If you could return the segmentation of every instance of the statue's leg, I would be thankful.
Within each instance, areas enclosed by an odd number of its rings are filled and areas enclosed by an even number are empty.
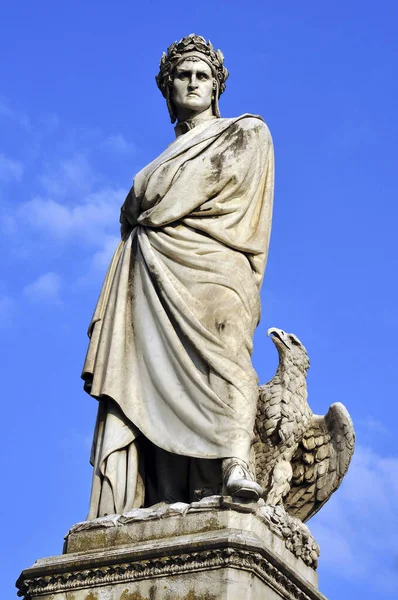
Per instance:
[[[216,495],[220,495],[222,492],[222,486],[221,459],[206,459],[190,458],[190,472],[189,476],[190,488],[190,501],[197,501],[205,497]]]
[[[140,446],[143,451],[145,466],[145,506],[151,506],[160,502],[172,503],[179,502],[184,502],[189,503],[189,457],[182,456],[170,453],[156,446],[147,439],[140,440]]]

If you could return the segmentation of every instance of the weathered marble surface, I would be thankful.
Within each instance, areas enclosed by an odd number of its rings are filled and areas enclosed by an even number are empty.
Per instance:
[[[319,552],[319,548],[308,528],[297,519],[290,517],[282,507],[265,506],[263,501],[256,503],[237,503],[231,497],[214,496],[189,504],[183,503],[165,504],[145,509],[135,509],[123,515],[113,515],[79,523],[73,526],[66,536],[65,550],[69,553],[104,548],[109,545],[115,546],[139,542],[140,540],[157,539],[179,534],[184,535],[194,530],[203,531],[211,528],[222,529],[228,527],[233,528],[237,525],[255,533],[268,544],[272,542],[272,546],[277,553],[284,555],[287,548],[294,557],[313,569],[316,569]],[[291,565],[297,570],[299,564],[294,560]],[[270,536],[270,532],[276,534],[277,538]],[[313,577],[306,569],[307,577]],[[285,555],[291,559],[291,555]]]
[[[270,600],[326,600],[317,589],[317,576],[315,570],[287,549],[284,539],[272,532],[267,523],[266,507],[253,504],[237,504],[229,497],[214,497],[189,505],[177,504],[150,509],[136,510],[121,516],[114,515],[75,525],[66,536],[65,555],[40,560],[23,572],[18,582],[20,593],[26,600],[185,600],[256,600],[263,598]]]

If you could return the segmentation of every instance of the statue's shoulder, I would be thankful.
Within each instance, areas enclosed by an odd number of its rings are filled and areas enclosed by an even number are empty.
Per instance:
[[[256,134],[260,137],[268,140],[272,142],[272,137],[269,129],[262,116],[246,113],[237,117],[229,119],[222,119],[230,122],[230,127],[232,127],[236,130],[238,129],[252,134]]]

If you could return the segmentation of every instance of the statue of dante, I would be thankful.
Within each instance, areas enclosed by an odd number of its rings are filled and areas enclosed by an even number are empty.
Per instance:
[[[262,491],[249,468],[259,383],[251,362],[252,336],[260,318],[260,289],[267,259],[272,215],[274,165],[272,139],[262,118],[247,114],[234,118],[220,118],[218,102],[228,76],[222,53],[203,38],[193,34],[171,45],[162,57],[156,81],[165,99],[177,137],[160,156],[139,172],[121,210],[121,241],[113,257],[89,328],[90,343],[82,375],[86,391],[100,401],[91,458],[94,470],[89,519],[160,502],[190,501],[216,492],[256,500]]]

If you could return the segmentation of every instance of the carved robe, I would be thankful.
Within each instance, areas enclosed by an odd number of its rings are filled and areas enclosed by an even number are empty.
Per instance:
[[[260,316],[259,293],[267,257],[271,225],[273,193],[273,152],[271,135],[261,118],[243,114],[239,118],[206,120],[175,140],[162,154],[139,173],[122,208],[122,224],[130,230],[118,247],[110,265],[90,327],[90,343],[82,375],[86,390],[101,401],[93,447],[94,478],[89,519],[113,512],[120,513],[140,504],[137,448],[134,441],[141,433],[156,446],[174,454],[207,459],[235,457],[248,461],[258,398],[257,377],[251,363],[252,337]]]

